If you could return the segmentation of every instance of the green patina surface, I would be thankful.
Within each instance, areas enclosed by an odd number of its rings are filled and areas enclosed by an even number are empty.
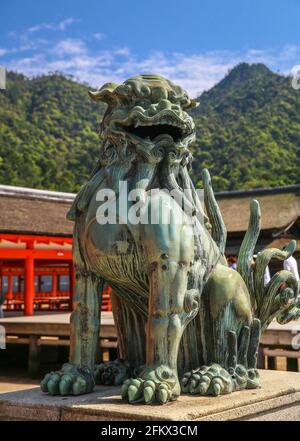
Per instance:
[[[299,317],[298,283],[288,271],[279,271],[265,287],[263,281],[265,269],[271,258],[285,259],[293,253],[296,244],[292,241],[285,250],[267,249],[260,253],[253,267],[251,263],[260,228],[260,210],[257,200],[251,203],[249,227],[239,252],[237,271],[228,268],[224,254],[226,239],[226,229],[212,190],[208,170],[203,171],[204,198],[206,215],[189,175],[192,160],[189,147],[195,136],[194,122],[186,111],[196,105],[182,89],[159,75],[141,75],[125,81],[121,86],[109,82],[96,92],[89,93],[93,99],[107,103],[107,109],[100,127],[102,142],[99,159],[90,179],[80,190],[68,215],[75,222],[73,256],[76,273],[75,309],[71,319],[71,340],[70,361],[58,372],[48,374],[41,383],[42,390],[51,394],[80,394],[90,392],[96,383],[121,385],[122,397],[130,402],[165,403],[178,397],[181,392],[204,395],[217,395],[259,386],[259,377],[256,365],[260,333],[275,316],[281,324]],[[113,313],[118,335],[119,360],[95,365],[100,322],[101,291],[105,280],[112,286]],[[140,202],[138,213],[140,217],[156,213],[157,223],[138,223],[125,219],[118,202],[124,200],[119,185],[120,181],[127,181],[128,190],[136,189],[147,196]],[[100,224],[97,219],[99,205],[110,211],[117,201],[116,224]],[[103,189],[114,190],[116,197],[100,202],[96,194]],[[162,221],[167,209],[169,214],[169,222]],[[128,202],[128,214],[135,202]],[[160,189],[169,190],[174,198],[166,191],[152,191]]]

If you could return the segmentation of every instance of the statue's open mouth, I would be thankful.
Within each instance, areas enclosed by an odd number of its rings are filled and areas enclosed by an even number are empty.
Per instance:
[[[184,120],[180,118],[172,112],[164,111],[151,117],[140,112],[134,111],[127,120],[119,121],[116,125],[123,131],[140,140],[149,141],[155,141],[158,136],[160,140],[164,134],[170,138],[171,137],[175,143],[181,142],[187,137],[193,134],[193,122],[188,118]]]
[[[150,138],[151,142],[157,137],[165,134],[171,136],[175,142],[180,141],[184,136],[183,130],[178,127],[171,125],[165,124],[158,124],[143,126],[139,126],[135,127],[131,126],[124,127],[126,131],[140,138],[145,139]]]

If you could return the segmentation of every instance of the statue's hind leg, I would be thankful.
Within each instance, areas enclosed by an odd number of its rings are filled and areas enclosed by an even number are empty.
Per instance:
[[[145,315],[124,299],[125,294],[121,298],[118,294],[115,288],[111,293],[111,298],[113,313],[118,339],[118,359],[97,365],[95,369],[95,378],[96,384],[119,385],[129,378],[134,377],[138,374],[145,362],[145,354],[146,340],[145,331],[146,319]]]
[[[220,363],[212,362],[192,371],[185,373],[181,382],[182,386],[182,392],[187,393],[203,395],[217,395],[230,393],[237,390],[247,389],[251,389],[259,387],[259,375],[256,368],[257,360],[257,353],[259,342],[259,336],[260,324],[259,320],[254,319],[251,328],[245,326],[241,329],[239,341],[239,346],[237,343],[237,334],[233,331],[228,331],[227,338],[228,340],[226,353],[227,357],[225,363]]]
[[[186,373],[182,379],[182,391],[194,394],[207,395],[219,395],[246,388],[254,388],[259,386],[259,379],[256,364],[260,333],[260,322],[252,317],[248,291],[243,281],[238,273],[224,266],[218,265],[212,273],[203,294],[201,311],[203,328],[204,366]]]

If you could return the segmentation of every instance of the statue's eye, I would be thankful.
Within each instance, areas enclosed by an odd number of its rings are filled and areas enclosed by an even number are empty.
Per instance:
[[[145,85],[143,85],[140,90],[142,95],[142,96],[147,97],[149,97],[151,93],[151,91],[149,87]]]

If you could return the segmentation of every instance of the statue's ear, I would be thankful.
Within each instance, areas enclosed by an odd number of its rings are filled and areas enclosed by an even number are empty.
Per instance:
[[[201,104],[197,101],[192,99],[188,101],[190,102],[185,106],[184,107],[185,110],[187,110],[198,107]]]
[[[115,103],[116,102],[116,98],[113,94],[114,90],[118,87],[118,85],[114,83],[106,83],[98,90],[94,92],[90,91],[88,91],[89,95],[90,96],[92,100],[105,102],[106,104],[111,105]]]

